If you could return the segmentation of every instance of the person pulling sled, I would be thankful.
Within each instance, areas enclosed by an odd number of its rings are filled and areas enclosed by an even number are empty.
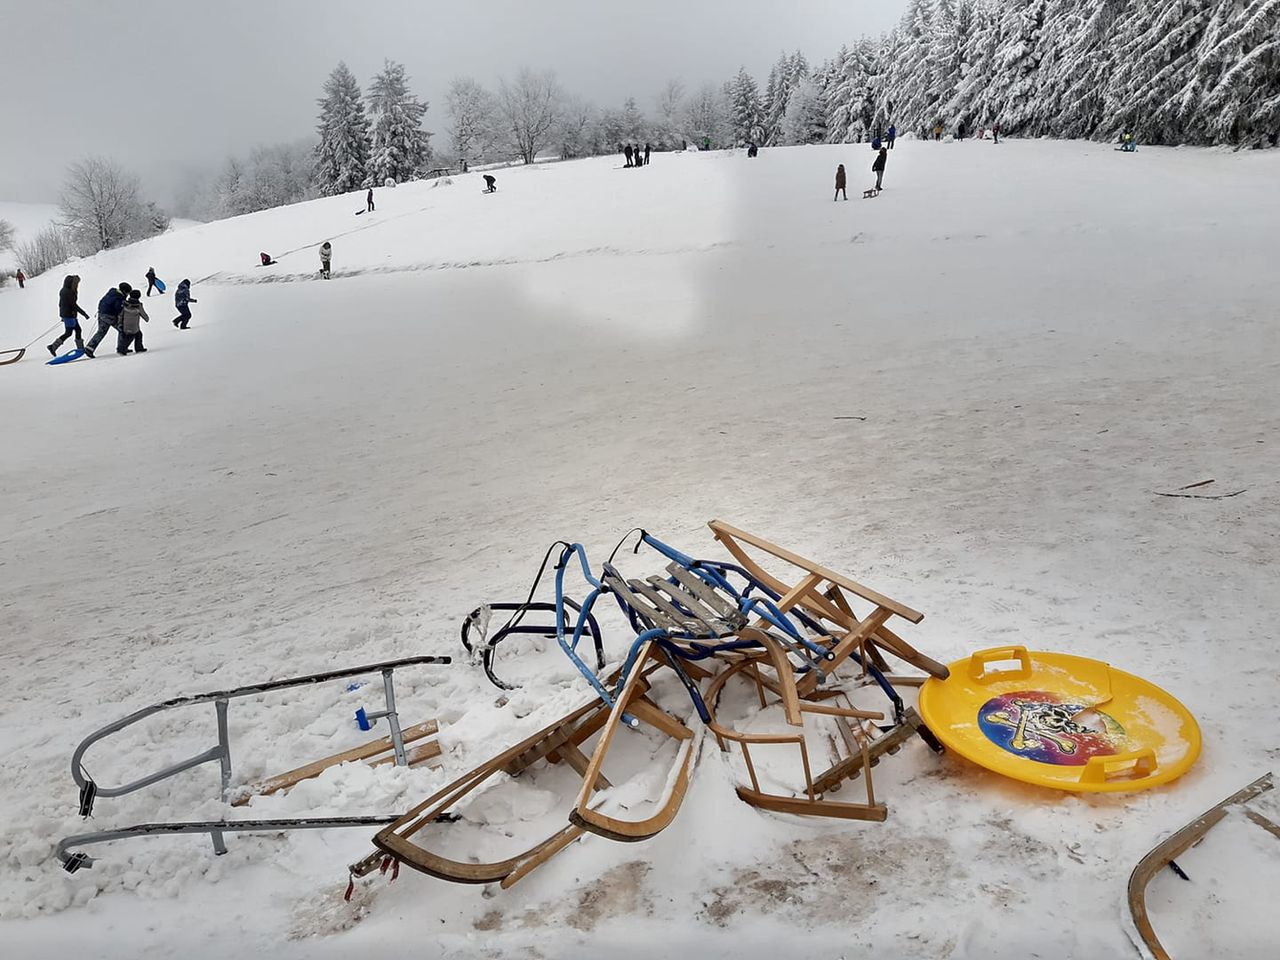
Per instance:
[[[59,312],[64,328],[64,333],[46,347],[54,358],[60,346],[70,337],[74,336],[77,349],[83,350],[85,346],[82,330],[78,321],[78,316],[88,320],[89,316],[78,304],[78,286],[81,279],[76,275],[67,275],[59,294]]]
[[[319,252],[321,264],[320,275],[323,279],[330,279],[331,275],[331,267],[332,249],[329,241],[325,241],[322,245]]]
[[[864,193],[864,197],[869,197],[876,196],[882,189],[882,180],[887,159],[887,148],[881,147],[872,165],[871,169],[876,175],[876,181],[875,186]]]
[[[483,193],[490,194],[496,192],[496,177],[486,174],[483,176],[486,186]]]

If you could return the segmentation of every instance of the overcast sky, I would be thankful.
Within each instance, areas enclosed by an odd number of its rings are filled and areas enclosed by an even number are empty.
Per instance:
[[[469,74],[487,85],[525,65],[556,70],[564,87],[606,107],[632,96],[648,111],[665,79],[677,75],[691,88],[706,80],[724,81],[744,64],[762,84],[779,52],[801,48],[814,65],[863,33],[877,33],[895,24],[907,0],[480,0],[448,3],[420,0],[0,0],[0,132],[0,200],[53,201],[68,163],[91,152],[109,155],[142,174],[149,194],[164,204],[191,169],[218,165],[228,153],[245,153],[255,145],[303,138],[314,131],[317,99],[327,72],[344,59],[364,86],[386,58],[406,63],[415,92],[431,102],[425,125],[444,145],[443,93],[452,77]]]

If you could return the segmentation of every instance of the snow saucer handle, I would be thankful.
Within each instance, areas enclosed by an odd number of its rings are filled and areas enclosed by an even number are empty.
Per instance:
[[[1154,748],[1149,747],[1122,754],[1093,756],[1085,764],[1079,778],[1081,783],[1098,784],[1122,777],[1137,779],[1151,775],[1157,768],[1157,761]]]
[[[976,652],[969,659],[969,671],[972,679],[982,684],[998,680],[1027,679],[1031,674],[1031,666],[1030,657],[1025,647],[1018,645],[992,648]],[[1011,660],[1018,660],[1019,666],[1015,669],[999,669],[992,671],[987,670],[988,664]]]

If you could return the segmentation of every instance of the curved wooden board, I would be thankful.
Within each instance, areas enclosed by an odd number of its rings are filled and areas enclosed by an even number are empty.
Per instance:
[[[589,806],[601,775],[601,767],[619,727],[623,716],[640,694],[639,681],[645,664],[652,659],[657,663],[665,663],[661,649],[648,640],[641,650],[634,668],[618,697],[593,753],[589,767],[583,777],[583,785],[569,817],[571,823],[597,835],[616,841],[631,842],[649,839],[670,824],[681,806],[686,792],[693,755],[692,732],[669,716],[667,721],[649,724],[670,737],[673,723],[684,732],[680,737],[684,742],[681,752],[676,761],[678,767],[675,780],[665,802],[653,816],[638,821],[629,821],[603,814]],[[659,709],[650,705],[651,709],[636,711],[637,720],[645,720],[647,714]]]
[[[1152,926],[1145,902],[1146,889],[1154,875],[1200,840],[1219,822],[1226,816],[1229,807],[1245,803],[1273,787],[1272,773],[1267,773],[1220,803],[1165,839],[1142,858],[1131,873],[1128,884],[1128,897],[1130,909],[1138,933],[1156,960],[1174,960],[1161,943]]]
[[[22,359],[26,351],[26,347],[14,350],[0,351],[0,365],[6,365],[15,363]],[[5,356],[12,353],[16,355],[11,357]]]

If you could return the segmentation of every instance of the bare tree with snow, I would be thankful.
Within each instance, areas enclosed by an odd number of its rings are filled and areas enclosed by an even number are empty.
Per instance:
[[[15,231],[11,223],[6,220],[0,219],[0,251],[10,249],[13,247],[15,236]]]
[[[521,69],[513,82],[501,81],[497,99],[499,121],[504,135],[512,149],[528,164],[534,163],[537,154],[551,143],[560,115],[564,96],[553,71],[535,71],[527,67]]]
[[[107,158],[95,156],[77,162],[69,169],[60,198],[60,216],[77,249],[85,255],[116,247],[152,233],[148,220],[149,212],[141,196],[139,178]]]
[[[450,120],[449,134],[454,155],[459,159],[473,159],[485,156],[492,148],[495,137],[495,125],[498,113],[496,100],[490,92],[470,77],[460,77],[452,82],[446,95],[445,108]]]

